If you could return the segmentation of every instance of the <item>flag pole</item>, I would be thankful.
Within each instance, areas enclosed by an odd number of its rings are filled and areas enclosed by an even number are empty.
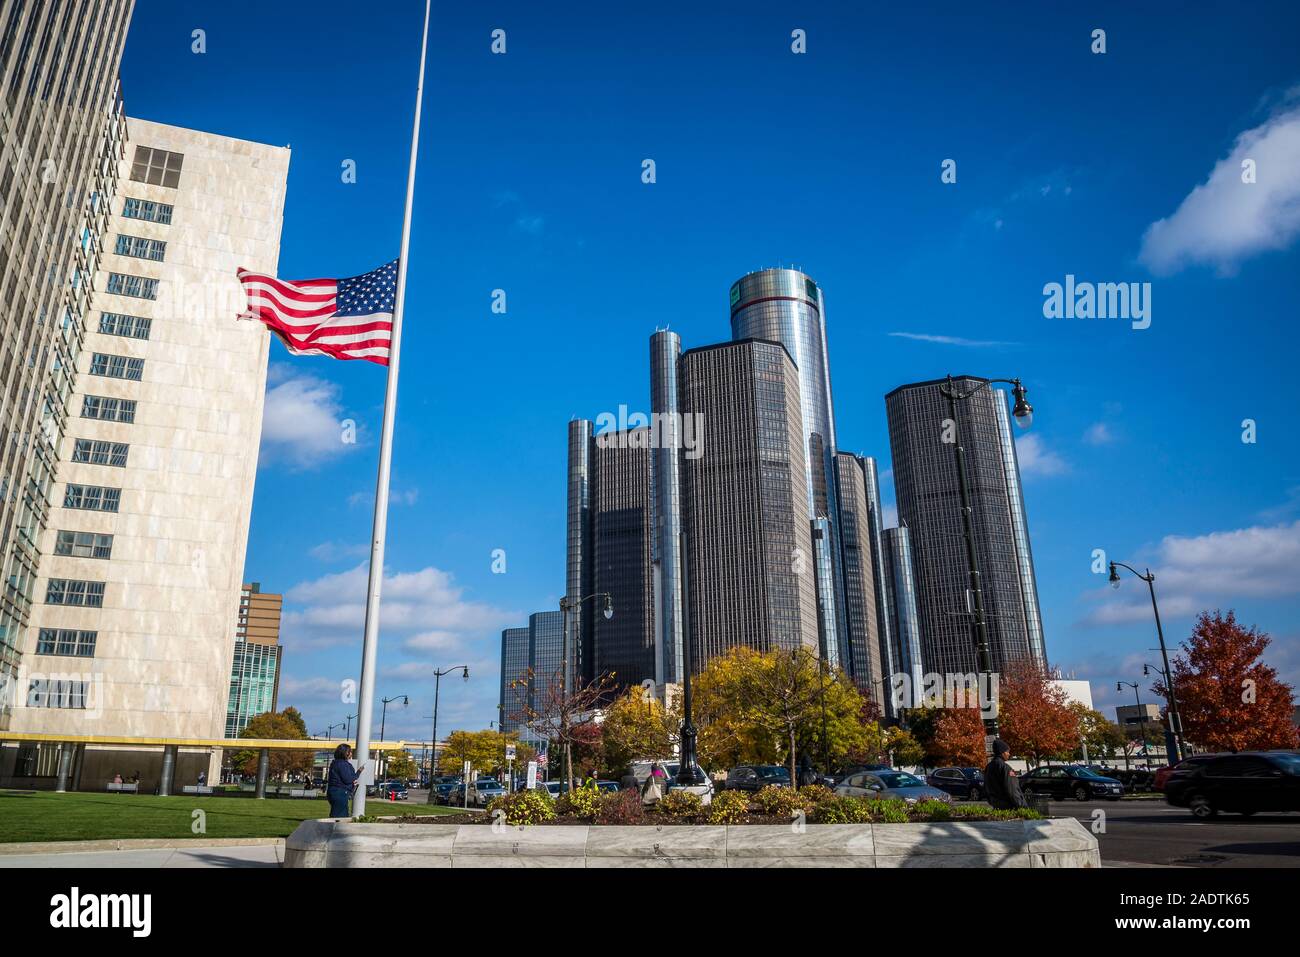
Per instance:
[[[374,512],[358,709],[356,758],[362,768],[369,759],[379,623],[380,600],[383,573],[394,425],[397,395],[401,334],[406,295],[410,239],[431,6],[431,0],[426,0],[423,36],[415,106],[393,320],[391,332],[384,410]],[[364,785],[359,785],[354,799],[353,814],[359,816],[365,812],[366,794]]]

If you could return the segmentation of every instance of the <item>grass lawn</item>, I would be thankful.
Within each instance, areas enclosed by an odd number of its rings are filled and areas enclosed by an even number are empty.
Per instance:
[[[250,837],[287,837],[304,819],[328,817],[329,809],[326,799],[256,799],[248,797],[188,796],[158,797],[147,795],[0,791],[0,843],[24,842],[156,838],[187,839]],[[433,814],[455,813],[457,809],[426,805],[422,802],[388,802],[371,798],[367,803],[367,814],[390,816],[404,813]],[[192,832],[195,810],[202,810],[206,816],[204,833]]]

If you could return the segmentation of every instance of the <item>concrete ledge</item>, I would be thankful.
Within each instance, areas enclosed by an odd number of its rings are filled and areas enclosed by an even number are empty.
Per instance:
[[[74,853],[88,852],[203,847],[234,847],[284,844],[285,838],[209,838],[204,835],[197,835],[193,838],[163,839],[119,839],[0,843],[0,856],[7,855]]]
[[[1034,821],[958,821],[917,824],[681,826],[548,825],[523,827],[382,823],[361,824],[344,819],[306,821],[285,841],[285,867],[842,867],[963,867],[1076,868],[1101,866],[1097,838],[1072,817]]]

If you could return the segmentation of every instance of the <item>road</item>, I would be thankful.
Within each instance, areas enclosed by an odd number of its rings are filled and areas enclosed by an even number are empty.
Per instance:
[[[1051,802],[1052,815],[1071,815],[1092,830],[1094,809],[1105,812],[1104,830],[1097,834],[1104,865],[1140,864],[1191,867],[1300,867],[1300,814],[1259,814],[1249,818],[1227,813],[1207,821],[1195,820],[1186,809],[1172,808],[1162,800],[1128,800],[1116,802]]]

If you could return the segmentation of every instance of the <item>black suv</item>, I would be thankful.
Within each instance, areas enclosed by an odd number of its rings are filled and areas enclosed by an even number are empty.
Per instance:
[[[1300,755],[1293,752],[1250,752],[1216,755],[1207,760],[1202,759],[1185,768],[1186,761],[1175,768],[1165,783],[1164,794],[1169,805],[1188,808],[1197,818],[1212,818],[1220,810],[1249,816],[1259,811],[1300,811]]]
[[[978,801],[986,794],[983,772],[977,767],[944,767],[936,769],[926,776],[926,782],[929,786],[942,790],[956,798]]]
[[[1098,798],[1118,801],[1123,795],[1123,785],[1117,779],[1100,775],[1088,768],[1077,766],[1038,767],[1018,777],[1020,788],[1026,799],[1037,793],[1054,798],[1073,798],[1082,801]]]
[[[774,785],[784,787],[792,787],[788,769],[782,766],[762,765],[746,765],[733,768],[728,772],[724,787],[725,790],[756,792],[767,786]]]

